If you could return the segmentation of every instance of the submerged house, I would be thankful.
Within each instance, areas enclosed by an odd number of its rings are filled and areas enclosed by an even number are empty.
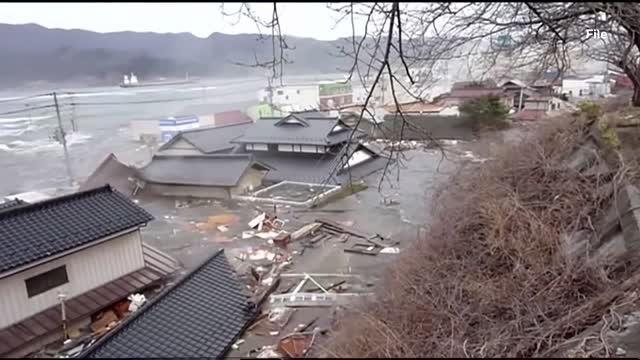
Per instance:
[[[231,141],[241,136],[248,129],[254,124],[251,122],[244,122],[246,123],[228,125],[219,127],[209,127],[180,132],[158,149],[157,155],[176,155],[180,156],[197,155],[206,155],[224,153],[230,153],[236,146]]]
[[[152,215],[110,187],[105,186],[31,204],[20,202],[0,209],[0,305],[0,357],[22,357],[45,345],[62,339],[61,301],[64,300],[67,328],[76,328],[90,321],[91,315],[110,306],[131,294],[153,285],[175,271],[178,266],[175,260],[142,243],[140,229],[153,219]]]
[[[92,346],[80,354],[81,358],[195,358],[221,359],[231,350],[232,346],[258,315],[257,307],[252,303],[221,249],[195,269],[158,295],[151,301],[99,340]]]
[[[370,164],[380,157],[382,151],[358,142],[367,134],[361,131],[353,132],[351,127],[337,117],[326,117],[316,112],[305,112],[274,118],[262,118],[253,123],[226,126],[218,128],[202,129],[180,133],[163,146],[148,165],[138,171],[139,177],[144,183],[144,190],[167,196],[206,197],[229,199],[235,195],[255,189],[263,185],[286,181],[317,183],[329,180],[337,184],[343,181],[340,174],[348,170],[352,172],[369,170],[379,164]]]
[[[157,195],[167,196],[230,199],[234,195],[243,194],[260,186],[264,177],[272,168],[265,164],[255,160],[251,154],[219,154],[217,155],[204,155],[176,156],[156,155],[148,165],[139,170],[140,176],[144,181],[142,186],[144,190]]]

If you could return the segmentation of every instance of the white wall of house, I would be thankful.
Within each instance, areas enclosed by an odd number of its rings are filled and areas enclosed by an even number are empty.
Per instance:
[[[562,93],[574,97],[584,97],[588,96],[590,91],[589,84],[586,80],[578,79],[562,79]]]
[[[368,152],[363,150],[359,150],[355,152],[354,152],[350,158],[347,163],[343,168],[349,168],[364,162],[372,158],[371,154]]]
[[[268,151],[268,144],[262,144],[256,143],[254,144],[245,144],[245,149],[248,151]]]
[[[294,111],[306,109],[317,109],[319,105],[319,89],[318,85],[289,85],[275,88],[273,91],[273,104],[279,107],[291,107]]]
[[[144,261],[140,234],[137,230],[119,237],[24,271],[5,278],[0,279],[0,328],[6,327],[54,306],[59,304],[58,296],[59,292],[64,292],[67,296],[67,300],[110,282],[120,277],[144,267]],[[26,287],[25,280],[54,269],[65,264],[69,282],[29,298]]]
[[[278,144],[278,151],[283,152],[293,152],[316,153],[326,153],[329,147],[323,146],[310,145],[292,144]]]
[[[460,114],[459,108],[456,106],[448,106],[441,110],[438,115],[445,116],[459,116]]]

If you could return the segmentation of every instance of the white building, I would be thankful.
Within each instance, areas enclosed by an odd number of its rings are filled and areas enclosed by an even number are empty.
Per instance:
[[[594,76],[584,77],[565,77],[562,81],[562,88],[561,93],[573,98],[585,98],[606,96],[610,94],[610,83],[607,75],[595,75]]]

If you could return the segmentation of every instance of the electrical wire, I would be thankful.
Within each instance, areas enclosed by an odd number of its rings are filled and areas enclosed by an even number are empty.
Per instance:
[[[55,108],[55,105],[42,105],[44,106],[31,107],[23,109],[11,111],[0,113],[0,116],[9,115],[37,110],[49,108]]]
[[[196,100],[201,100],[207,97],[201,97],[182,98],[166,99],[146,100],[123,102],[77,102],[79,103],[73,102],[69,103],[70,106],[91,106],[112,105],[120,105],[143,104],[163,103],[172,102],[178,102]]]
[[[43,97],[47,96],[51,96],[54,94],[52,93],[47,93],[43,94],[33,95],[30,96],[14,98],[4,99],[0,100],[0,104],[4,103],[13,102],[18,102],[35,98]]]

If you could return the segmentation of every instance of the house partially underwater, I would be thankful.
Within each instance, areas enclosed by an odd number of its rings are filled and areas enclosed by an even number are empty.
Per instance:
[[[240,124],[181,132],[160,148],[149,164],[138,171],[138,175],[146,191],[167,196],[181,196],[227,198],[249,192],[260,187],[286,181],[310,183],[341,184],[346,181],[358,179],[384,167],[383,154],[381,149],[361,143],[366,133],[359,130],[355,131],[338,117],[328,117],[316,112],[304,112],[277,118],[262,118],[253,123]]]

